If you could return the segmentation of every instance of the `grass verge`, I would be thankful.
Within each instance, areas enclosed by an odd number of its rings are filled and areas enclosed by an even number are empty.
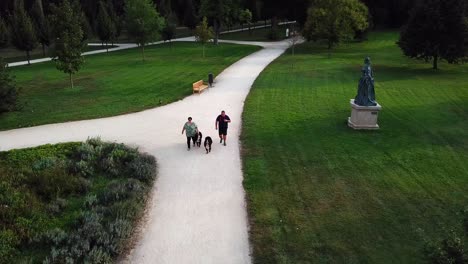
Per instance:
[[[307,43],[297,47],[295,57],[288,52],[272,63],[257,79],[246,101],[243,117],[242,141],[243,149],[244,185],[248,198],[248,209],[251,222],[251,238],[255,263],[424,263],[423,249],[425,240],[440,241],[451,228],[460,231],[463,216],[459,213],[468,203],[468,109],[468,66],[441,64],[440,70],[433,71],[430,64],[405,58],[395,44],[398,37],[396,32],[376,32],[371,34],[367,42],[345,44],[332,51],[331,57],[323,46]],[[347,118],[350,114],[349,99],[355,96],[364,56],[372,57],[375,75],[377,101],[384,107],[379,118],[380,131],[355,131],[347,127]]]

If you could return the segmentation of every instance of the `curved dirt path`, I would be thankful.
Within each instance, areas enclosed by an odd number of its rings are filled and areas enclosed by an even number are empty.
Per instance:
[[[149,204],[147,220],[143,223],[142,232],[135,247],[124,262],[133,263],[250,263],[247,220],[239,149],[239,138],[243,105],[252,84],[263,69],[272,61],[282,54],[289,45],[287,41],[272,43],[248,42],[236,42],[232,43],[262,45],[263,49],[244,58],[224,70],[215,80],[215,87],[211,88],[200,95],[196,94],[169,105],[137,113],[107,118],[48,125],[0,132],[0,150],[30,147],[50,143],[74,141],[83,141],[90,137],[100,136],[103,140],[115,141],[139,147],[157,158],[159,167],[158,179],[155,184],[153,197]],[[212,151],[208,156],[202,148],[186,151],[186,136],[181,134],[181,129],[188,116],[192,116],[204,136],[210,136],[214,139]],[[222,146],[219,142],[214,126],[215,118],[224,109],[232,120],[228,132],[227,146]]]

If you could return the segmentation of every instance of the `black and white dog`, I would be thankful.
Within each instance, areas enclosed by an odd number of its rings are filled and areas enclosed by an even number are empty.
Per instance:
[[[194,147],[195,145],[199,147],[201,146],[202,137],[203,137],[201,132],[199,131],[195,136],[195,140]]]
[[[205,137],[204,145],[206,152],[207,155],[210,151],[211,153],[211,146],[213,141],[212,141],[211,137],[207,136],[208,137]]]

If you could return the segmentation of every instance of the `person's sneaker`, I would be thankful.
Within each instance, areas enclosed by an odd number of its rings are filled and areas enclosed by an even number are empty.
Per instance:
[[[220,143],[222,143],[222,140],[224,139],[220,139]]]
[[[223,145],[226,146],[226,142],[225,141]]]
[[[190,151],[190,148],[187,148],[187,151]]]

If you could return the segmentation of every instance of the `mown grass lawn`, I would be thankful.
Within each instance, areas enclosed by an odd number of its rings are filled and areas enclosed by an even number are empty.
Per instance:
[[[209,72],[217,75],[227,67],[243,57],[261,48],[254,46],[223,44],[218,46],[208,45],[206,51],[206,57],[202,58],[202,50],[200,45],[195,43],[176,43],[157,45],[145,48],[146,61],[142,61],[140,49],[133,49],[84,57],[86,61],[82,69],[75,77],[75,89],[69,88],[68,76],[56,69],[54,64],[50,62],[11,68],[12,72],[16,77],[18,85],[21,89],[19,100],[20,110],[0,115],[0,130],[75,120],[89,119],[116,115],[138,111],[173,102],[179,100],[192,93],[192,83],[202,79],[206,80]]]
[[[247,194],[254,258],[254,263],[425,263],[423,251],[424,240],[437,241],[446,237],[448,229],[460,230],[463,216],[459,213],[468,203],[468,66],[441,64],[438,71],[431,70],[431,65],[405,58],[395,44],[398,37],[396,32],[378,32],[370,34],[368,42],[345,44],[333,50],[330,59],[324,46],[306,43],[298,47],[294,57],[287,53],[271,64],[256,81],[247,99],[243,115],[242,141],[243,145],[244,184]],[[355,131],[347,127],[347,118],[350,114],[349,98],[354,98],[364,57],[369,55],[372,59],[375,75],[377,100],[384,107],[379,118],[380,131]]]

